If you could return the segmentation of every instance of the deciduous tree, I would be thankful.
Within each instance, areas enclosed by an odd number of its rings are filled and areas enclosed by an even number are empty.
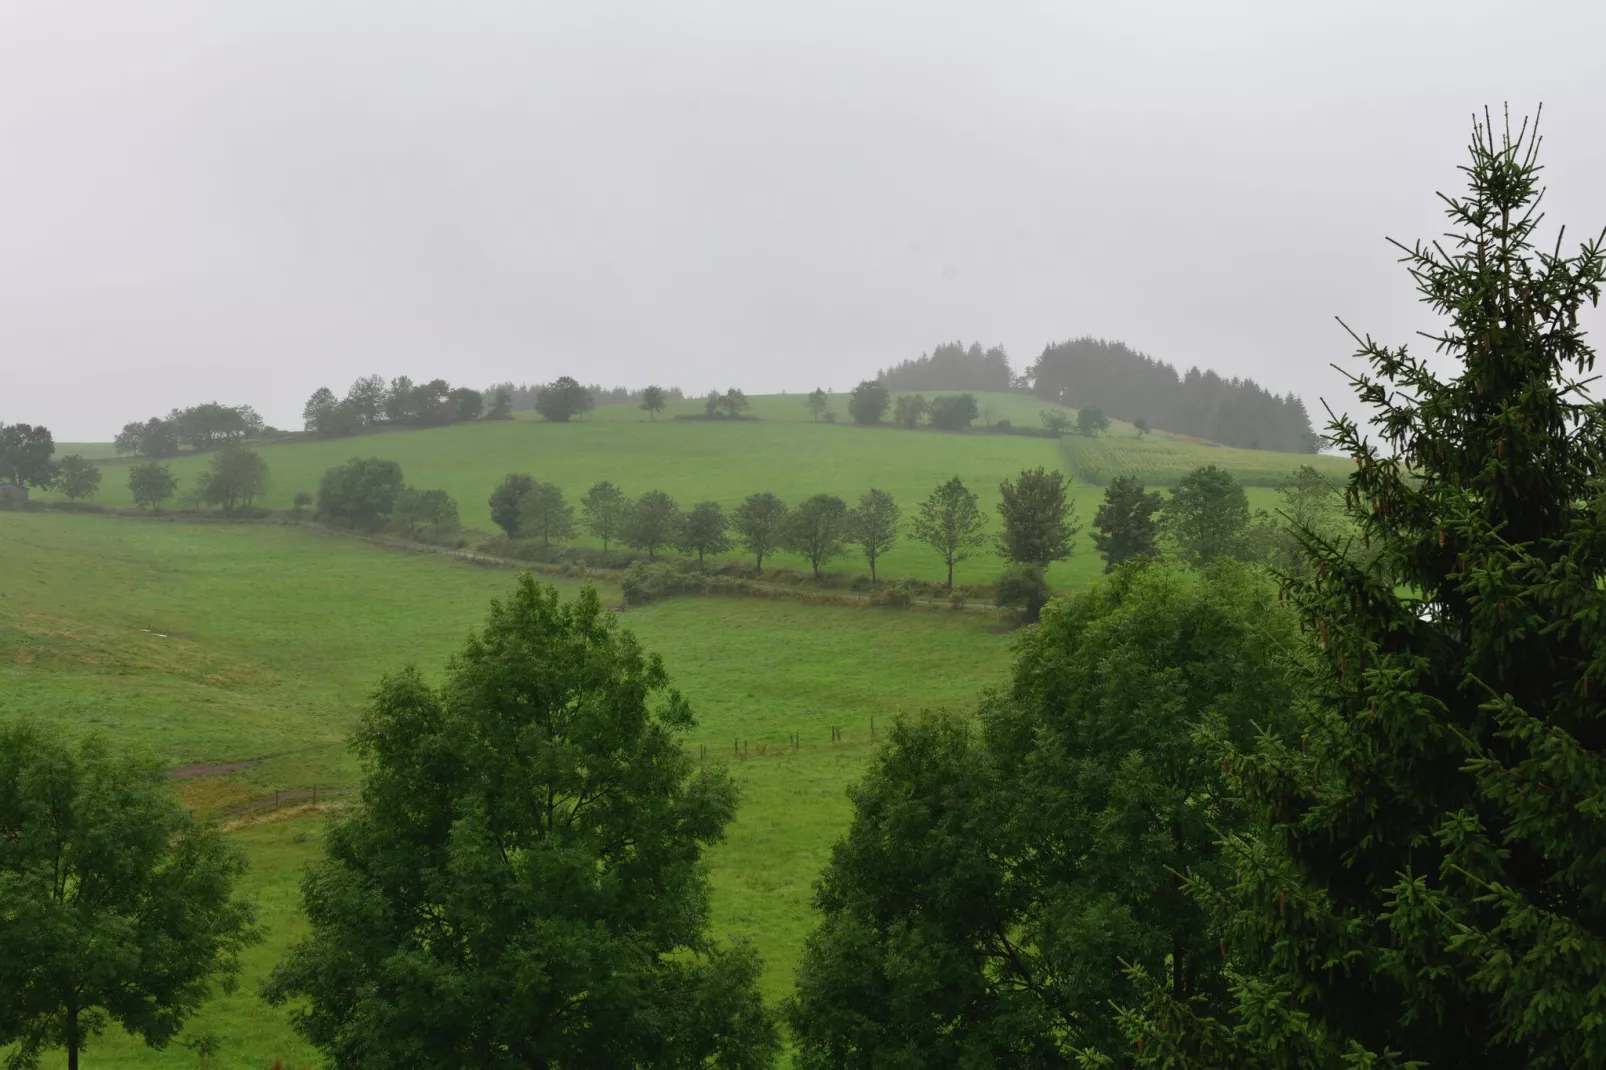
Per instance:
[[[234,892],[245,867],[242,856],[214,829],[191,820],[162,769],[93,738],[71,748],[23,722],[0,725],[0,1046],[12,1046],[11,1066],[34,1066],[43,1049],[64,1047],[69,1070],[77,1070],[81,1050],[111,1022],[155,1048],[164,1047],[209,995],[213,977],[229,980],[238,968],[237,953],[256,938],[252,908]]]
[[[1243,534],[1250,519],[1247,497],[1243,489],[1228,472],[1213,464],[1194,469],[1175,486],[1162,511],[1162,525],[1184,557],[1197,564],[1207,564],[1219,558],[1238,555]]]
[[[511,539],[520,535],[519,520],[520,507],[523,500],[535,487],[535,480],[529,474],[513,474],[509,473],[492,493],[488,501],[491,518]]]
[[[1110,427],[1110,421],[1098,406],[1085,406],[1078,411],[1077,422],[1077,430],[1080,435],[1088,437],[1095,437]]]
[[[749,552],[755,555],[755,567],[761,573],[764,557],[781,545],[788,509],[782,500],[769,491],[750,495],[732,512],[731,525],[739,543]]]
[[[1092,535],[1095,546],[1106,561],[1106,572],[1113,571],[1127,560],[1156,556],[1159,526],[1155,518],[1164,505],[1159,493],[1145,491],[1143,484],[1133,476],[1117,476],[1111,480],[1105,491],[1104,499],[1095,516]]]
[[[320,481],[317,497],[317,516],[327,522],[375,531],[390,519],[404,490],[403,474],[398,462],[377,458],[353,458],[346,463],[328,469]],[[407,502],[408,509],[412,509],[415,503]]]
[[[806,405],[813,421],[818,422],[830,409],[829,397],[822,388],[816,388],[807,398]]]
[[[1072,553],[1074,537],[1081,528],[1075,521],[1074,503],[1068,499],[1064,476],[1060,471],[1049,472],[1040,467],[1022,471],[1014,481],[1005,480],[1000,486],[1001,498],[997,508],[1003,523],[998,542],[999,553],[1008,560],[1020,564],[1033,564],[1045,567],[1051,562],[1068,558]]]
[[[795,507],[787,517],[783,546],[809,559],[816,582],[821,579],[823,565],[842,553],[851,530],[850,513],[845,501],[833,495],[817,494]]]
[[[894,422],[899,426],[910,429],[917,427],[921,419],[926,415],[928,408],[925,398],[919,394],[905,394],[896,397],[893,404]]]
[[[729,550],[728,519],[719,503],[708,501],[698,503],[683,516],[676,542],[677,548],[686,553],[696,553],[699,562],[703,561],[706,554],[718,554]]]
[[[91,497],[98,491],[102,478],[102,473],[100,467],[79,454],[69,454],[60,459],[55,485],[71,502]]]
[[[655,385],[650,385],[644,388],[640,405],[641,409],[648,412],[650,419],[655,419],[656,414],[664,409],[666,404],[665,392],[662,387]]]
[[[913,522],[912,532],[916,540],[926,543],[941,556],[947,567],[947,586],[952,589],[955,564],[968,558],[976,550],[985,545],[985,518],[979,508],[977,496],[965,487],[959,477],[938,486],[922,504]]]
[[[0,424],[0,481],[26,487],[44,488],[51,485],[56,475],[56,466],[52,459],[55,448],[52,434],[45,426],[20,424]]]
[[[777,1031],[758,990],[759,961],[747,947],[719,947],[708,933],[709,893],[702,852],[719,841],[735,812],[736,788],[723,770],[698,767],[682,740],[694,723],[688,704],[670,685],[663,666],[604,610],[591,587],[566,604],[526,574],[433,688],[414,670],[382,681],[356,735],[366,772],[359,799],[327,834],[324,857],[303,885],[310,934],[293,947],[264,987],[272,1004],[296,1000],[291,1023],[337,1066],[616,1068],[651,1066],[758,1068],[770,1065],[778,1049]]]
[[[550,546],[552,542],[570,538],[574,535],[573,508],[565,499],[561,489],[555,483],[537,482],[522,498],[519,506],[518,529],[523,538],[541,538],[543,546]]]
[[[554,422],[567,422],[576,416],[592,410],[595,406],[595,400],[591,391],[571,377],[563,376],[542,387],[535,403],[535,408],[546,420]]]
[[[633,548],[646,551],[650,557],[654,557],[657,549],[672,545],[680,524],[680,511],[678,505],[666,492],[654,490],[647,492],[637,499],[628,512],[622,532],[622,541]]]
[[[497,386],[493,391],[491,403],[485,415],[485,419],[500,421],[513,419],[511,392],[504,386]]]
[[[201,503],[216,506],[229,514],[241,508],[250,508],[255,498],[266,492],[268,484],[268,466],[261,456],[253,450],[237,446],[222,448],[213,455],[208,469],[197,478],[196,499]]]
[[[630,505],[621,490],[609,481],[602,481],[593,485],[580,502],[582,523],[587,531],[601,539],[604,551],[608,549],[610,540],[616,538],[621,530]]]
[[[890,402],[890,397],[886,388],[876,381],[862,381],[853,389],[848,402],[848,409],[853,420],[862,425],[871,425],[879,423],[884,417]]]
[[[154,461],[134,465],[130,468],[128,484],[134,503],[139,507],[159,510],[161,504],[174,496],[179,483],[168,466]]]
[[[928,408],[931,425],[936,428],[947,430],[966,430],[979,414],[977,400],[972,394],[965,394],[940,396],[932,400]]]
[[[849,541],[858,547],[863,554],[870,569],[872,583],[876,581],[878,560],[896,545],[901,517],[901,511],[890,493],[875,488],[863,494],[849,519]]]

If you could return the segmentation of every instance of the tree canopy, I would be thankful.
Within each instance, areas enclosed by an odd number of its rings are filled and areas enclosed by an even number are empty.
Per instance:
[[[1162,525],[1180,553],[1187,559],[1198,564],[1207,564],[1222,557],[1239,555],[1242,547],[1241,540],[1251,518],[1246,493],[1229,472],[1214,465],[1206,465],[1192,471],[1174,487],[1162,510]]]
[[[52,459],[55,447],[51,432],[45,427],[18,423],[8,425],[0,423],[0,482],[27,487],[43,488],[52,485],[56,475],[56,466]]]
[[[809,560],[816,582],[822,577],[822,566],[843,553],[850,531],[851,521],[849,508],[843,499],[829,494],[817,494],[796,506],[787,516],[784,546]]]
[[[1075,520],[1074,502],[1069,500],[1064,475],[1059,471],[1049,472],[1039,467],[1022,471],[1015,480],[1005,480],[1000,487],[1001,500],[997,506],[1002,522],[998,543],[999,553],[1009,561],[1046,567],[1050,563],[1071,556],[1074,538],[1080,529]]]
[[[952,589],[954,566],[970,556],[985,544],[985,518],[978,505],[978,497],[956,476],[937,487],[921,504],[912,524],[912,535],[917,541],[924,542],[941,556],[947,568],[947,586]]]
[[[459,1067],[627,1068],[650,1065],[755,1068],[769,1065],[778,1047],[777,1032],[757,988],[758,960],[744,946],[720,947],[708,935],[709,895],[702,853],[720,840],[735,811],[736,787],[720,767],[697,768],[682,741],[694,723],[689,705],[670,685],[662,662],[621,629],[588,586],[571,603],[525,574],[447,669],[442,687],[431,687],[415,669],[387,677],[377,689],[356,737],[364,774],[360,797],[327,834],[324,857],[302,885],[310,933],[277,965],[264,990],[274,1004],[295,1000],[292,1024],[337,1065],[452,1070]]]
[[[1154,517],[1163,507],[1162,497],[1156,492],[1147,492],[1140,481],[1131,476],[1116,476],[1106,487],[1103,501],[1094,518],[1092,538],[1096,547],[1106,561],[1106,571],[1112,571],[1127,561],[1137,558],[1154,556],[1158,553],[1157,540],[1159,526]]]
[[[755,568],[761,572],[764,557],[781,545],[786,523],[788,508],[782,500],[771,492],[760,492],[749,496],[731,514],[731,527],[740,545],[755,556]]]
[[[390,518],[403,488],[403,474],[398,462],[377,458],[352,458],[349,462],[328,469],[320,481],[317,496],[317,513],[320,518],[333,523],[369,530],[377,530]]]
[[[564,376],[541,388],[535,403],[535,409],[548,421],[565,422],[594,408],[596,403],[592,392],[571,377]]]
[[[0,1047],[15,1045],[11,1066],[33,1066],[43,1048],[66,1047],[68,1067],[76,1070],[80,1051],[111,1022],[156,1048],[164,1047],[208,996],[213,978],[228,981],[238,967],[238,952],[257,938],[252,908],[234,893],[245,868],[243,857],[212,828],[191,820],[161,767],[91,738],[72,748],[27,723],[0,723]]]
[[[875,381],[863,381],[856,386],[850,395],[848,403],[849,412],[854,422],[864,425],[870,425],[878,423],[884,418],[890,402],[890,396],[886,387]]]

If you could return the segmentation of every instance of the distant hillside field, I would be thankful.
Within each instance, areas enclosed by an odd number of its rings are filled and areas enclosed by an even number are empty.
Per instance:
[[[91,731],[192,770],[179,786],[189,805],[207,814],[287,791],[354,787],[359,775],[346,739],[380,675],[414,663],[432,680],[513,582],[512,571],[476,567],[439,556],[387,551],[357,540],[279,525],[194,523],[0,511],[0,701],[9,715],[33,718],[75,735]],[[789,993],[804,934],[813,926],[809,891],[850,814],[846,792],[872,753],[871,720],[883,736],[892,717],[929,708],[971,709],[983,690],[1005,681],[1011,638],[991,618],[943,611],[849,608],[750,598],[685,598],[628,611],[620,621],[658,654],[700,721],[685,743],[699,759],[729,764],[744,794],[726,842],[710,853],[715,935],[750,937],[767,961],[763,988],[772,1001]],[[303,924],[297,884],[322,835],[321,817],[304,816],[233,831],[252,859],[247,884],[267,928],[267,943],[247,951],[239,990],[214,995],[185,1033],[216,1032],[223,1045],[218,1066],[266,1067],[277,1057],[293,1068],[318,1061],[288,1027],[287,1010],[267,1008],[257,997],[257,984]],[[184,1064],[180,1051],[152,1052],[113,1029],[96,1043],[89,1066],[125,1068]],[[580,584],[560,578],[555,585],[571,596]],[[618,590],[604,589],[605,603],[618,603]],[[731,759],[738,739],[747,757]]]
[[[1289,454],[1229,447],[1162,433],[1153,433],[1138,437],[1133,429],[1124,426],[1099,437],[1065,436],[1060,442],[1067,470],[1084,482],[1104,486],[1115,476],[1132,475],[1149,485],[1172,486],[1197,467],[1213,464],[1230,472],[1246,487],[1276,487],[1299,465],[1310,465],[1334,480],[1343,480],[1354,467],[1348,458],[1311,454]]]
[[[324,471],[353,457],[374,456],[398,461],[411,486],[445,489],[457,499],[464,525],[491,531],[487,497],[507,472],[524,472],[561,486],[572,504],[596,481],[611,480],[631,496],[662,489],[686,506],[708,499],[733,509],[749,493],[771,490],[793,505],[816,493],[836,494],[852,503],[869,488],[892,492],[907,519],[936,485],[958,475],[977,495],[995,530],[998,484],[1028,467],[1061,468],[1077,478],[1071,492],[1083,527],[1073,559],[1053,565],[1048,578],[1058,586],[1079,585],[1103,570],[1087,532],[1109,475],[1128,470],[1156,486],[1171,483],[1193,466],[1220,463],[1252,487],[1270,488],[1301,463],[1336,463],[1309,455],[1226,449],[1158,433],[1137,441],[1130,425],[1117,423],[1099,439],[1032,437],[975,431],[961,433],[857,426],[847,420],[845,395],[831,397],[837,423],[810,421],[802,394],[752,397],[749,421],[675,421],[674,415],[702,413],[701,399],[686,399],[653,420],[633,405],[603,406],[570,423],[554,425],[528,412],[513,421],[467,423],[432,429],[384,431],[334,440],[302,440],[258,446],[270,469],[270,488],[262,506],[288,510],[297,492],[315,493]],[[1040,412],[1054,406],[1020,393],[977,393],[984,420],[1040,429]],[[939,579],[945,573],[939,557],[924,545],[903,541],[883,559],[885,576]],[[996,556],[986,550],[957,567],[959,584],[991,583],[1003,566]],[[124,460],[109,462],[98,502],[129,505]],[[209,462],[209,455],[188,454],[169,462],[186,487]],[[863,561],[847,556],[829,565],[832,571],[864,573]],[[765,563],[800,570],[807,563],[783,553]],[[1252,505],[1271,507],[1271,491],[1250,489]],[[598,545],[583,535],[581,545]]]

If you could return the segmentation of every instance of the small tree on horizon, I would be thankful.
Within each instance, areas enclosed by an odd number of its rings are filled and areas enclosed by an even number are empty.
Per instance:
[[[589,533],[601,539],[604,552],[608,551],[610,539],[616,539],[623,526],[629,507],[629,503],[621,490],[609,481],[600,481],[592,486],[580,501],[582,523]]]
[[[816,388],[807,398],[806,404],[812,420],[817,422],[826,415],[830,407],[829,397],[822,388]]]
[[[1146,419],[1139,417],[1133,420],[1132,423],[1136,431],[1136,437],[1141,438],[1151,430]]]
[[[55,486],[71,501],[93,497],[100,487],[103,475],[100,467],[79,454],[70,454],[60,458]]]
[[[660,490],[652,490],[641,495],[631,507],[626,517],[622,532],[622,541],[633,548],[646,551],[650,558],[655,557],[657,549],[672,545],[680,525],[680,509],[672,497]]]
[[[64,1046],[68,1070],[77,1070],[82,1049],[111,1022],[156,1049],[164,1047],[209,997],[213,977],[229,982],[239,969],[238,952],[260,939],[251,905],[235,893],[245,870],[244,856],[216,828],[192,821],[164,770],[92,735],[71,748],[26,722],[0,723],[0,1048],[12,1047],[10,1066],[33,1067],[45,1048]]]
[[[500,421],[513,419],[512,404],[512,396],[507,387],[499,385],[493,390],[491,402],[484,417],[487,420]]]
[[[643,389],[640,408],[649,413],[649,419],[654,420],[657,413],[663,410],[666,405],[666,393],[662,387],[655,385],[649,385]]]
[[[168,466],[156,461],[148,461],[131,466],[129,473],[128,484],[135,506],[159,511],[161,504],[175,496],[179,483]]]
[[[546,420],[554,422],[568,422],[575,416],[591,411],[595,406],[595,399],[591,391],[571,377],[563,376],[540,388],[534,407]]]
[[[755,570],[762,572],[763,557],[779,547],[785,526],[788,509],[782,500],[769,491],[750,495],[731,514],[731,526],[740,544],[756,558]]]
[[[519,505],[518,528],[521,536],[528,538],[540,537],[543,547],[549,547],[555,541],[560,542],[574,535],[573,508],[565,499],[561,488],[550,482],[537,482],[522,498]]]
[[[727,531],[729,522],[721,505],[711,500],[695,504],[682,518],[676,543],[678,549],[686,553],[696,553],[699,563],[703,563],[706,554],[719,554],[729,550],[731,543]]]
[[[890,395],[886,388],[877,381],[867,380],[859,383],[851,393],[848,403],[848,409],[854,422],[867,426],[879,423],[884,417],[890,403]]]
[[[1003,525],[998,540],[998,551],[1005,559],[1018,564],[1034,564],[1045,568],[1052,562],[1066,559],[1071,556],[1075,537],[1081,527],[1076,523],[1074,502],[1069,500],[1064,475],[1060,471],[1048,472],[1042,466],[1022,471],[1014,481],[1006,480],[1000,484],[1001,499],[997,507]]]
[[[843,552],[850,530],[849,506],[841,498],[826,494],[817,494],[801,503],[791,511],[787,518],[783,546],[809,560],[816,583],[822,578],[822,567]]]
[[[721,399],[721,404],[728,418],[737,419],[750,407],[750,403],[744,392],[739,389],[733,387],[728,389]]]
[[[876,582],[879,558],[896,546],[901,516],[901,512],[892,495],[882,490],[872,489],[864,494],[850,516],[849,541],[859,547],[869,565],[872,583]]]
[[[1094,518],[1092,536],[1095,546],[1106,562],[1105,572],[1111,572],[1127,561],[1142,557],[1152,557],[1158,554],[1157,541],[1159,526],[1155,518],[1163,507],[1163,499],[1158,492],[1146,492],[1142,483],[1133,476],[1116,476],[1105,489],[1104,499]]]
[[[959,477],[955,477],[935,489],[921,505],[912,523],[912,532],[915,539],[925,543],[941,556],[947,566],[947,587],[952,590],[954,566],[986,544],[986,520],[979,507],[977,496],[965,487]]]

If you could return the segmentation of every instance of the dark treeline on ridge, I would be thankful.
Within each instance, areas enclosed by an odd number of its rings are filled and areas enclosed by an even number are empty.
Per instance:
[[[979,343],[972,342],[968,348],[960,341],[939,345],[919,358],[905,361],[879,372],[878,381],[890,391],[923,390],[964,390],[1007,391],[1016,383],[1007,354],[1002,346],[993,346],[984,351]]]
[[[498,390],[506,391],[513,411],[536,411],[539,396],[550,384],[545,383],[519,384],[508,381],[490,385],[484,392],[487,397],[493,396]],[[594,383],[586,387],[597,405],[625,404],[638,404],[643,400],[645,388],[635,388],[623,386],[606,387]],[[679,387],[662,388],[664,400],[675,401],[683,400],[685,395]]]
[[[1121,342],[1084,337],[1048,346],[1025,374],[1038,397],[1078,407],[1096,404],[1107,416],[1126,421],[1144,420],[1152,427],[1203,438],[1231,446],[1289,452],[1316,452],[1320,443],[1302,401],[1292,393],[1279,397],[1248,378],[1224,378],[1213,371],[1192,367],[1180,375],[1174,366],[1138,352]]]

